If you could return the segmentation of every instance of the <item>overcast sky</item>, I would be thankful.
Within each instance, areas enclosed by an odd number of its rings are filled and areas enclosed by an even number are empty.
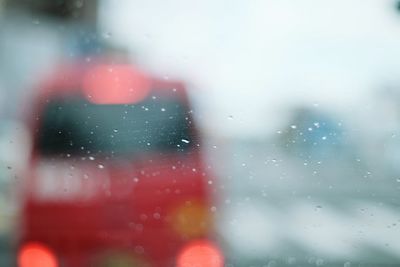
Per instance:
[[[246,1],[230,0],[224,1],[206,0],[200,1],[164,0],[129,1],[103,0],[101,15],[101,27],[110,41],[129,47],[138,63],[162,75],[184,77],[197,86],[195,96],[205,111],[213,113],[213,118],[208,123],[214,127],[241,134],[259,133],[279,128],[284,121],[282,114],[292,105],[301,104],[312,105],[337,112],[349,112],[356,106],[368,106],[375,98],[374,91],[387,84],[397,84],[400,71],[400,13],[396,14],[393,0],[256,0]],[[227,121],[228,116],[233,116],[233,120]]]

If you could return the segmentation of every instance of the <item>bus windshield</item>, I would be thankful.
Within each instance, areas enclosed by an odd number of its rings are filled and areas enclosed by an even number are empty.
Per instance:
[[[139,103],[118,105],[100,105],[94,104],[81,97],[61,98],[51,100],[46,106],[42,115],[37,143],[37,150],[43,155],[77,155],[94,154],[129,155],[148,152],[167,151],[183,152],[188,150],[192,145],[192,123],[188,107],[178,99],[168,96],[157,96],[153,95]]]

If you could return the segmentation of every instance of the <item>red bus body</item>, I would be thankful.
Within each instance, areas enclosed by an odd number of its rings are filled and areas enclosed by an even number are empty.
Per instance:
[[[188,99],[182,83],[151,78],[131,66],[111,66],[101,65],[100,70],[96,64],[74,64],[60,70],[43,84],[38,92],[27,118],[31,135],[34,140],[29,169],[26,179],[20,233],[18,264],[21,267],[91,266],[95,267],[128,266],[191,266],[189,261],[195,261],[201,266],[222,266],[222,256],[217,247],[209,238],[213,232],[213,208],[214,202],[212,186],[213,178],[208,174],[200,152],[199,136],[192,118]],[[190,144],[184,153],[169,151],[147,151],[130,156],[107,156],[100,153],[92,157],[90,153],[77,155],[65,153],[50,155],[43,155],[39,142],[46,108],[54,99],[66,99],[71,96],[95,101],[92,106],[111,106],[131,95],[121,88],[121,79],[126,79],[135,86],[145,88],[140,97],[134,97],[121,105],[133,104],[140,107],[142,99],[158,99],[164,95],[187,108],[186,120],[190,122],[190,140],[182,139],[182,145]],[[115,77],[122,95],[100,92],[108,89],[103,85],[112,86]],[[201,248],[197,256],[189,253],[181,256],[191,245],[195,248]],[[101,70],[107,68],[115,74],[102,74]],[[96,93],[96,84],[101,91]],[[196,247],[197,242],[204,242]],[[96,67],[98,72],[92,72]]]

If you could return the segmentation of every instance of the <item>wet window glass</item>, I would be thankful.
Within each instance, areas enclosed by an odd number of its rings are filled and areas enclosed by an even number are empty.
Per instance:
[[[400,267],[400,0],[221,0],[184,1],[180,0],[0,0],[0,267],[256,267]]]
[[[185,104],[171,97],[159,96],[153,96],[137,104],[113,105],[102,105],[94,104],[82,98],[54,99],[46,106],[42,114],[43,120],[39,127],[39,135],[37,148],[40,153],[50,156],[71,154],[76,155],[123,155],[128,156],[150,151],[161,152],[167,150],[176,152],[187,150],[191,145],[193,128],[192,130],[189,111]]]

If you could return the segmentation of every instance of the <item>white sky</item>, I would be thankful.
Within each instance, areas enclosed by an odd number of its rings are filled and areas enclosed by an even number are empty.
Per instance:
[[[237,0],[216,1],[154,0],[139,1],[103,0],[101,15],[101,28],[110,35],[109,41],[129,47],[138,63],[161,75],[184,77],[195,84],[199,93],[193,94],[211,119],[205,123],[214,130],[229,131],[229,134],[255,134],[277,129],[284,120],[281,114],[293,104],[302,103],[311,105],[317,102],[322,108],[345,112],[354,111],[354,106],[368,106],[374,99],[372,91],[389,83],[397,83],[400,72],[400,14],[396,14],[392,0]],[[226,121],[231,114],[234,120]]]

